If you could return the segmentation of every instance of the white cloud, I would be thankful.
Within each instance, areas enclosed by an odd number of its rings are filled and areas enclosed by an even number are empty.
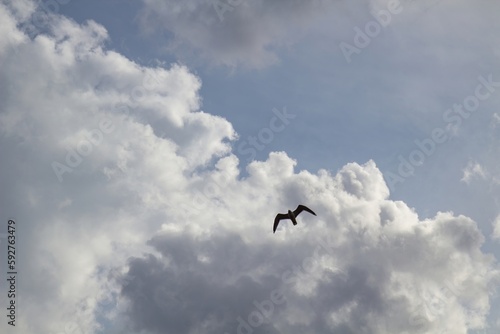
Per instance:
[[[266,161],[255,161],[247,166],[248,177],[239,176],[238,160],[227,143],[237,137],[229,121],[200,110],[200,80],[184,66],[145,68],[102,46],[108,35],[104,27],[92,21],[80,25],[63,17],[51,16],[51,32],[30,39],[16,28],[16,18],[0,4],[0,77],[0,129],[2,202],[19,224],[19,306],[17,329],[23,333],[97,332],[101,325],[107,333],[130,331],[158,333],[171,332],[233,332],[253,314],[257,318],[255,302],[275,300],[270,322],[256,326],[272,332],[434,333],[444,329],[457,334],[483,325],[490,306],[489,290],[497,276],[495,259],[480,249],[484,239],[473,220],[450,213],[438,213],[433,219],[420,220],[416,212],[403,202],[390,200],[388,188],[374,162],[346,164],[338,173],[295,171],[295,161],[284,152],[273,152]],[[272,235],[272,222],[277,210],[293,209],[299,202],[309,205],[319,216],[300,215],[298,225],[284,224]],[[58,180],[53,162],[66,166]]]
[[[493,233],[492,238],[495,239],[500,239],[500,215],[498,215],[495,220],[494,219],[492,226],[493,224]]]
[[[484,255],[480,249],[484,239],[472,219],[441,212],[435,218],[423,221],[403,203],[388,200],[385,183],[372,161],[365,165],[349,164],[334,177],[323,170],[316,175],[303,171],[297,174],[288,172],[295,163],[282,154],[272,154],[268,160],[249,167],[249,178],[242,180],[229,180],[227,185],[220,185],[226,195],[218,198],[222,203],[211,200],[203,218],[194,215],[187,226],[171,221],[149,243],[161,254],[132,258],[123,294],[132,301],[128,316],[134,323],[155,333],[164,331],[181,332],[237,332],[239,317],[249,322],[256,303],[269,300],[274,289],[283,288],[286,304],[275,304],[271,323],[254,326],[270,332],[339,331],[362,333],[432,333],[446,329],[459,334],[469,328],[482,326],[489,309],[488,282],[492,277],[493,257]],[[306,203],[316,210],[318,218],[301,215],[299,226],[283,225],[274,236],[270,233],[273,209],[291,207],[296,203]],[[365,176],[359,184],[373,195],[367,199],[355,187],[345,187],[345,180],[354,185],[361,172]],[[258,193],[262,194],[244,206],[245,197]],[[150,300],[159,295],[165,296],[160,300],[146,304],[140,300]],[[285,171],[281,176],[276,170]],[[236,181],[239,187],[231,186]]]
[[[497,113],[493,113],[492,118],[490,122],[490,126],[493,128],[497,128],[500,124],[500,115]]]
[[[461,180],[461,181],[467,183],[465,184],[469,184],[473,178],[477,178],[486,179],[487,177],[487,173],[484,169],[479,163],[471,161],[469,161],[467,165],[463,171],[463,176]]]

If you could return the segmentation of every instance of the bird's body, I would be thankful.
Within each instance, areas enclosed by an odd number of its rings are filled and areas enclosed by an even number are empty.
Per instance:
[[[296,217],[294,213],[290,210],[288,210],[288,216],[290,220],[291,218],[291,220],[293,224],[293,225],[297,225]]]
[[[304,210],[314,215],[316,215],[312,210],[307,207],[303,205],[298,205],[298,206],[294,211],[288,210],[287,214],[278,213],[276,217],[275,218],[273,228],[273,232],[274,234],[276,230],[280,221],[284,219],[289,219],[292,221],[293,225],[297,225],[296,217]]]

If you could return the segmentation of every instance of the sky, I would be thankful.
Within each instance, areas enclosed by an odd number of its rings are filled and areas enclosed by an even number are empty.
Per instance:
[[[389,334],[393,333],[488,334],[500,331],[499,267],[500,245],[500,50],[498,14],[500,3],[482,0],[364,0],[356,2],[317,0],[135,0],[1,0],[0,5],[0,232],[2,333],[38,334],[283,333]],[[300,204],[308,205],[317,215],[301,213],[296,226],[284,220],[273,234],[274,217]],[[7,260],[15,260],[14,269],[9,269]]]

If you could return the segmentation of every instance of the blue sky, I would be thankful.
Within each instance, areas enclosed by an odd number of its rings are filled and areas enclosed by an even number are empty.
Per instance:
[[[194,56],[184,55],[194,51],[179,50],[177,55],[163,50],[170,42],[171,31],[163,28],[148,34],[140,26],[142,6],[138,3],[90,1],[85,3],[73,1],[60,7],[60,12],[80,22],[91,19],[104,25],[109,32],[111,48],[144,65],[149,65],[158,60],[167,64],[176,61],[186,64],[200,77],[203,83],[200,93],[203,101],[202,109],[212,114],[223,116],[231,122],[240,136],[240,141],[257,134],[271,120],[273,108],[286,108],[291,113],[298,115],[297,121],[257,153],[257,159],[264,159],[269,152],[283,150],[298,161],[298,167],[313,171],[324,168],[335,171],[348,162],[355,161],[362,163],[372,158],[383,172],[397,171],[399,154],[406,158],[416,148],[414,141],[430,137],[432,129],[446,124],[442,119],[443,112],[473,92],[478,76],[496,73],[494,20],[477,20],[462,28],[464,8],[458,7],[451,11],[457,16],[441,19],[449,11],[444,2],[404,3],[400,5],[402,17],[393,14],[390,22],[360,54],[352,54],[352,63],[347,63],[339,46],[342,41],[354,45],[355,27],[360,27],[374,19],[361,9],[353,8],[345,14],[341,12],[319,18],[321,22],[309,22],[298,38],[288,37],[290,45],[281,47],[270,43],[267,47],[275,51],[276,63],[256,69],[244,64],[238,67],[218,65],[216,59],[198,59]],[[402,199],[418,209],[421,215],[430,216],[441,210],[450,210],[475,216],[486,226],[496,217],[498,208],[474,210],[478,203],[464,202],[464,193],[450,200],[448,189],[453,186],[461,188],[466,192],[471,188],[460,183],[461,174],[469,160],[481,159],[473,146],[480,141],[476,131],[489,123],[499,97],[495,92],[463,126],[464,135],[442,145],[423,165],[416,168],[416,174],[394,188],[391,198]],[[434,174],[451,160],[456,167],[446,167],[431,183],[428,173]],[[214,15],[215,25],[225,28],[226,19],[219,21],[214,7],[206,15]],[[440,199],[415,193],[417,185],[426,194],[438,192]],[[236,14],[244,15],[245,5],[234,8]],[[226,11],[223,16],[229,20],[234,12]],[[486,30],[480,39],[473,33]],[[476,133],[476,138],[470,143],[470,132]],[[250,155],[241,156],[236,149],[235,154],[246,160]]]
[[[33,316],[34,308],[18,309],[22,333],[32,333],[34,327],[59,332],[69,317],[85,333],[231,332],[252,312],[252,298],[266,298],[279,283],[282,270],[315,251],[314,233],[332,235],[335,252],[313,257],[314,268],[299,286],[285,286],[287,301],[266,325],[251,326],[256,333],[337,331],[343,333],[475,333],[498,330],[500,310],[493,291],[498,282],[500,223],[500,171],[498,167],[500,122],[500,84],[497,4],[485,1],[397,1],[369,0],[356,3],[321,1],[158,1],[2,1],[3,36],[1,40],[0,133],[6,157],[0,168],[5,214],[25,223],[18,233],[26,233],[26,251],[39,254],[36,260],[19,259],[27,273],[53,277],[57,267],[62,278],[52,286],[21,277],[20,299],[38,306],[53,298],[46,320]],[[303,202],[317,208],[319,220],[304,216],[304,226],[287,226],[268,236],[274,215]],[[96,144],[72,166],[67,157],[92,133]],[[55,309],[87,304],[70,316],[56,315]],[[327,275],[334,269],[345,273],[349,279],[341,283]],[[458,287],[452,297],[443,297],[443,281]],[[225,252],[225,245],[244,260],[241,265]],[[407,240],[401,251],[384,244],[397,244],[401,238]],[[362,265],[366,250],[374,263]],[[210,303],[220,305],[217,311],[205,311]],[[58,242],[49,242],[55,233],[62,235]],[[288,255],[285,248],[293,246],[299,250]],[[156,301],[145,307],[142,297]],[[257,224],[252,212],[263,213]],[[104,118],[114,126],[107,133]]]

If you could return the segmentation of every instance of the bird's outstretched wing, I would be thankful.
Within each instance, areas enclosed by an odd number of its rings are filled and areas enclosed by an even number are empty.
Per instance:
[[[284,214],[278,213],[276,217],[275,217],[273,229],[273,232],[274,234],[276,230],[280,221],[280,220],[285,219],[289,219],[289,216],[286,214]]]
[[[299,215],[302,211],[306,211],[316,216],[316,215],[312,210],[307,207],[303,205],[298,205],[298,206],[293,212],[295,216]]]

